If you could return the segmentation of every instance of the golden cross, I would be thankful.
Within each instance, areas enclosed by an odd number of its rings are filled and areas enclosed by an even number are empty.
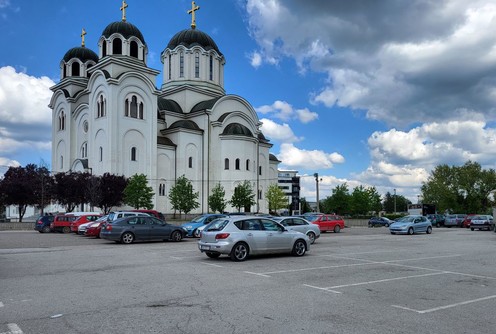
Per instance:
[[[195,1],[192,1],[192,9],[187,12],[188,14],[192,14],[192,19],[191,28],[194,29],[196,28],[196,22],[195,15],[195,11],[199,10],[201,8],[198,6],[196,6]]]
[[[82,31],[81,35],[80,35],[82,39],[81,46],[84,47],[85,47],[85,35],[87,34],[84,28],[83,27]]]
[[[122,21],[126,22],[126,9],[128,6],[128,5],[125,0],[122,1],[122,7],[121,5],[120,9],[122,12]]]

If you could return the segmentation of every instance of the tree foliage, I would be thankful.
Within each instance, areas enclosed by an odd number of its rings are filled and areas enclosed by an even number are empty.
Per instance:
[[[199,192],[194,193],[193,187],[190,181],[183,175],[176,180],[176,184],[171,188],[169,195],[169,199],[174,210],[178,210],[181,216],[181,212],[188,213],[192,210],[198,208],[200,205],[197,200],[199,197]]]
[[[142,174],[134,174],[128,181],[127,185],[124,190],[124,203],[129,205],[136,209],[144,208],[145,209],[152,209],[153,207],[152,199],[154,195],[153,188],[149,186],[146,175]]]
[[[496,173],[494,169],[485,170],[476,162],[468,161],[462,166],[449,166],[445,164],[437,166],[431,173],[427,181],[423,183],[421,188],[422,194],[422,199],[424,203],[435,204],[438,211],[443,212],[478,213],[484,213],[489,212],[494,202],[493,193],[496,188]]]
[[[222,213],[223,213],[225,209],[226,205],[225,196],[225,191],[221,184],[219,183],[212,189],[212,193],[209,197],[209,206],[213,213],[217,212]]]
[[[288,206],[288,199],[285,193],[279,188],[277,184],[271,184],[268,188],[265,195],[268,204],[269,212],[270,213],[275,213],[278,209],[287,208]]]
[[[412,202],[402,195],[396,194],[396,207],[395,204],[395,195],[390,193],[391,192],[387,192],[384,197],[383,205],[383,209],[386,213],[403,212],[407,212],[408,210],[408,205],[411,204],[411,203]]]
[[[246,180],[240,184],[235,187],[234,192],[229,203],[234,207],[240,212],[243,207],[245,212],[250,212],[252,205],[256,204],[254,199],[255,195],[252,188],[251,183]]]
[[[126,188],[128,181],[124,176],[119,176],[108,173],[104,173],[101,177],[98,177],[98,186],[97,188],[98,194],[95,198],[95,205],[101,208],[104,214],[108,214],[114,206],[121,206],[123,203],[124,189]]]
[[[62,172],[54,175],[54,198],[60,205],[64,206],[67,212],[71,212],[75,209],[77,205],[83,204],[88,202],[87,197],[86,186],[88,181],[91,177],[91,174],[86,172],[74,172],[62,173]]]
[[[320,206],[321,210],[325,213],[335,213],[341,215],[346,214],[350,212],[350,198],[349,189],[347,183],[342,184],[335,187],[337,188],[332,189],[332,195],[325,198]]]

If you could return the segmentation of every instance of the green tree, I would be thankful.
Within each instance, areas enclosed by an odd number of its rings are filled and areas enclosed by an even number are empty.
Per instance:
[[[193,192],[193,187],[190,181],[183,175],[176,180],[176,184],[171,188],[169,195],[169,199],[174,210],[178,210],[181,216],[181,212],[188,213],[192,210],[198,208],[200,205],[197,199],[200,197],[198,192]]]
[[[408,206],[412,202],[403,196],[396,194],[396,211],[395,208],[395,195],[388,192],[387,192],[384,198],[383,205],[382,203],[383,209],[387,212],[385,213],[403,212],[407,212],[408,208]]]
[[[121,206],[123,203],[124,190],[128,184],[128,180],[123,176],[119,176],[108,173],[104,173],[99,179],[97,190],[98,194],[95,199],[95,206],[100,207],[105,214],[109,214],[113,206]]]
[[[278,209],[287,208],[288,206],[288,199],[285,193],[279,188],[277,184],[271,184],[268,188],[265,195],[266,199],[268,203],[269,213],[273,213],[277,212]]]
[[[229,202],[233,207],[237,208],[238,212],[240,212],[242,207],[244,208],[245,212],[251,212],[250,207],[256,203],[254,199],[255,195],[253,192],[252,187],[249,181],[245,180],[244,182],[235,187],[234,192]]]
[[[305,213],[310,212],[312,211],[310,206],[305,197],[303,197],[300,199],[301,213],[301,214]]]
[[[142,174],[135,174],[128,180],[128,184],[124,190],[124,203],[131,206],[136,209],[144,208],[145,209],[152,209],[153,207],[152,199],[154,195],[153,188],[149,186],[147,180],[146,175]]]
[[[209,197],[209,206],[213,213],[217,212],[222,213],[223,213],[225,209],[226,205],[225,196],[225,191],[223,187],[222,187],[220,183],[219,183],[212,189],[212,193]]]
[[[353,215],[363,215],[367,214],[370,210],[371,205],[370,204],[368,191],[361,185],[356,187],[355,187],[350,197],[350,213]]]
[[[341,215],[346,214],[350,212],[350,196],[347,183],[342,183],[344,184],[338,186],[332,190],[332,195],[328,197],[322,201],[321,210],[325,213],[335,213]]]
[[[38,177],[36,170],[37,166],[33,164],[29,164],[24,167],[9,167],[0,183],[0,193],[3,194],[2,199],[4,205],[13,205],[17,206],[19,214],[19,221],[22,222],[23,217],[28,206],[36,205],[38,200],[36,192],[36,185],[39,184]]]

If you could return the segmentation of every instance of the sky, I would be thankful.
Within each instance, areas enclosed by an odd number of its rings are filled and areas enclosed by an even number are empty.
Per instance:
[[[330,195],[336,186],[346,183],[351,191],[358,186],[375,187],[381,195],[395,192],[416,203],[422,186],[436,166],[443,164],[459,166],[470,160],[480,163],[484,169],[495,168],[496,136],[496,1],[462,0],[332,0],[197,0],[196,27],[212,37],[225,57],[225,93],[242,96],[255,108],[262,123],[262,131],[274,146],[270,150],[280,161],[280,170],[296,170],[301,177],[301,196],[311,201],[317,196],[314,173],[318,173],[320,200]],[[97,42],[107,24],[121,20],[120,0],[88,1],[59,0],[43,1],[21,0],[0,0],[0,170],[2,174],[9,167],[32,163],[51,166],[51,111],[48,106],[52,93],[49,88],[60,81],[60,61],[68,50],[81,44],[81,29],[86,30],[85,46],[98,53]],[[149,49],[147,66],[162,71],[160,55],[174,34],[190,27],[191,0],[127,0],[127,21],[137,26],[142,33]],[[159,75],[156,85],[160,87],[163,80]]]

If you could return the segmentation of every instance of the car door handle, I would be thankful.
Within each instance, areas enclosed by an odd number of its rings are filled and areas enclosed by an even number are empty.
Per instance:
[[[273,236],[273,233],[268,233],[268,236]]]
[[[248,233],[247,236],[253,236],[253,234],[252,233]]]

